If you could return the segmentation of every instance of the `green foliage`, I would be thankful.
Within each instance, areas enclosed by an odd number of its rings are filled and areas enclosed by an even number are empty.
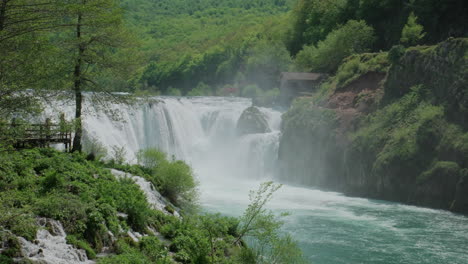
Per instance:
[[[288,48],[293,55],[299,52],[304,45],[315,45],[326,37],[329,33],[350,20],[362,20],[375,29],[377,40],[373,51],[386,50],[399,43],[405,26],[411,13],[415,14],[427,33],[423,41],[427,43],[436,43],[444,40],[449,37],[466,37],[466,30],[463,26],[468,17],[468,9],[463,0],[446,1],[442,3],[436,0],[398,0],[392,1],[358,0],[335,0],[331,1],[313,0],[299,0],[294,8],[292,28],[288,40]],[[407,32],[418,37],[419,29],[413,27]]]
[[[399,64],[400,62],[400,58],[404,55],[406,50],[405,50],[404,46],[400,45],[394,45],[390,50],[388,54],[389,59],[392,64]]]
[[[331,82],[336,85],[336,89],[340,89],[346,86],[363,75],[370,72],[379,73],[385,73],[389,70],[390,65],[387,53],[381,52],[383,53],[366,53],[358,55],[354,55],[345,59],[338,69],[338,70],[335,76],[331,78]]]
[[[423,33],[423,26],[417,23],[417,18],[414,13],[415,12],[411,12],[411,14],[409,15],[407,24],[405,25],[403,29],[402,34],[400,41],[403,44],[407,46],[412,46],[417,44],[423,39],[426,34],[427,33]]]
[[[293,15],[293,26],[290,34],[291,36],[289,40],[288,47],[293,55],[297,54],[302,48],[305,45],[312,46],[324,39],[332,30],[336,29],[338,25],[346,22],[345,18],[342,15],[343,10],[347,2],[346,0],[331,1],[309,0],[299,0],[294,8]]]
[[[2,230],[1,232],[0,230],[0,240],[6,249],[1,252],[0,257],[4,257],[0,259],[0,261],[3,261],[7,263],[12,259],[9,258],[14,258],[21,257],[21,245],[18,239],[18,238],[11,234]],[[13,263],[15,262],[10,262]]]
[[[313,45],[304,47],[305,48],[296,55],[296,64],[302,69],[307,71],[324,72],[335,72],[342,61],[346,57],[356,53],[360,53],[368,51],[372,46],[375,38],[373,29],[366,25],[365,21],[358,21],[350,20],[343,26],[333,31],[322,41],[318,42],[317,46]]]
[[[139,152],[138,157],[139,163],[153,171],[153,173],[148,180],[150,180],[155,185],[160,186],[162,194],[166,197],[173,203],[178,206],[186,206],[190,207],[196,203],[197,195],[197,190],[196,188],[198,184],[194,177],[191,167],[182,161],[175,160],[171,161],[167,160],[166,155],[162,152],[155,149],[147,149]]]
[[[430,163],[434,157],[436,149],[443,134],[443,124],[444,109],[439,106],[435,106],[424,102],[425,97],[425,90],[421,87],[415,87],[411,92],[396,102],[378,111],[369,118],[355,136],[353,146],[364,153],[372,153],[376,158],[372,166],[374,174],[388,173],[396,170],[396,173],[415,177],[421,173]]]
[[[208,85],[202,82],[200,82],[196,87],[189,92],[188,92],[187,96],[208,96],[212,95],[212,88]]]
[[[37,216],[52,218],[61,221],[67,233],[67,243],[86,251],[89,258],[93,259],[103,247],[113,246],[117,255],[113,255],[99,259],[97,263],[150,263],[167,264],[172,263],[173,259],[183,263],[241,263],[250,256],[260,260],[258,251],[250,251],[237,243],[232,243],[242,235],[254,237],[260,241],[267,241],[272,256],[286,256],[286,252],[294,252],[294,243],[275,231],[282,223],[273,216],[261,208],[271,196],[270,192],[277,188],[269,183],[261,190],[266,197],[257,196],[240,225],[239,219],[211,214],[187,214],[181,219],[150,209],[145,196],[134,182],[129,179],[117,180],[106,170],[102,168],[102,163],[88,161],[84,154],[61,153],[50,149],[35,149],[0,154],[0,161],[4,161],[0,167],[0,185],[3,189],[0,193],[0,225],[10,230],[16,235],[21,235],[30,240],[34,239],[37,227],[34,223]],[[191,174],[190,168],[180,161],[168,161],[164,155],[155,150],[139,152],[139,161],[154,168],[150,169],[127,165],[113,165],[128,171],[154,180],[160,176],[163,181],[170,179],[181,180],[184,188],[194,188],[184,183]],[[138,244],[124,234],[129,227],[137,231],[148,233],[149,227],[156,228],[166,237],[171,239],[170,248],[174,255],[169,253],[164,242],[151,235],[143,237]],[[174,185],[167,186],[163,184],[163,188],[175,188],[173,192],[179,192],[181,197],[186,197],[183,190]],[[16,257],[17,248],[13,239],[8,255]],[[129,215],[124,219],[117,219],[117,211]],[[117,240],[113,245],[108,230],[113,233]],[[245,219],[252,219],[251,224],[245,224]],[[297,257],[289,253],[291,261]],[[248,218],[249,214],[254,214],[254,218]],[[10,260],[3,257],[4,261]]]
[[[263,92],[262,94],[253,99],[254,105],[260,106],[269,107],[270,107],[274,106],[277,102],[280,95],[280,90],[279,88],[275,88]]]
[[[67,244],[69,244],[75,246],[76,248],[85,250],[88,258],[90,259],[94,259],[96,258],[96,254],[95,252],[87,242],[82,240],[77,239],[76,237],[72,235],[68,235],[66,238]]]
[[[112,147],[112,160],[117,164],[124,164],[126,161],[126,154],[127,156],[126,150],[124,146],[119,146],[115,145],[113,146]]]
[[[292,63],[291,58],[283,43],[264,40],[259,40],[248,52],[248,57],[246,61],[246,74],[247,82],[254,83],[263,89],[270,89],[278,85],[281,72],[287,71]]]
[[[13,259],[9,257],[4,255],[0,255],[0,264],[13,264],[15,263]]]
[[[444,179],[453,178],[458,179],[460,175],[460,167],[456,162],[450,161],[438,161],[428,170],[422,173],[418,178],[418,182],[423,182],[429,180],[433,177],[438,176]]]
[[[180,90],[176,88],[170,87],[169,86],[167,93],[167,95],[172,96],[181,96],[182,94]]]
[[[254,98],[258,97],[262,94],[262,90],[256,85],[248,85],[244,87],[241,92],[241,96],[249,98]]]
[[[83,152],[87,154],[87,159],[92,160],[100,160],[106,157],[107,153],[107,150],[103,144],[97,139],[93,137],[87,136],[86,135],[83,139]]]
[[[282,185],[277,185],[272,182],[266,182],[260,185],[258,191],[251,191],[249,196],[250,203],[240,220],[240,224],[238,225],[237,238],[234,244],[238,243],[241,239],[245,239],[249,240],[253,249],[253,253],[248,251],[241,251],[240,258],[248,263],[255,259],[255,263],[295,263],[293,264],[305,263],[302,253],[297,244],[290,236],[281,234],[280,229],[283,224],[273,213],[265,208],[266,203],[271,200],[272,196]],[[288,215],[284,213],[282,216]]]

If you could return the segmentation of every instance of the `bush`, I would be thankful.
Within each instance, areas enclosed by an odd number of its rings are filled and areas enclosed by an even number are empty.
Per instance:
[[[77,197],[68,193],[52,193],[50,195],[38,200],[34,206],[35,208],[35,212],[40,216],[59,220],[63,224],[64,228],[67,233],[78,234],[84,233],[86,228],[87,214],[87,210],[89,205],[83,202]]]
[[[196,87],[189,92],[188,92],[187,96],[208,96],[212,95],[212,90],[210,86],[202,82],[200,82]]]
[[[401,37],[400,42],[406,45],[407,46],[411,46],[416,45],[423,39],[426,34],[422,32],[424,30],[423,26],[417,23],[417,19],[419,19],[415,16],[414,12],[411,12],[408,18],[407,24],[404,26]]]
[[[167,159],[167,155],[163,152],[153,148],[148,148],[150,149],[140,150],[137,154],[137,163],[141,165],[152,170],[154,170],[157,166],[168,162]]]
[[[255,98],[261,96],[263,92],[262,91],[257,85],[249,85],[247,86],[246,86],[242,89],[241,94],[242,97],[253,98]]]
[[[96,258],[96,254],[95,252],[87,242],[77,239],[76,237],[72,235],[68,235],[66,238],[67,244],[69,244],[75,246],[76,248],[85,250],[88,258],[90,259],[94,259]]]
[[[191,167],[182,161],[168,161],[165,154],[156,149],[147,149],[139,152],[137,156],[139,163],[145,166],[153,171],[153,175],[151,175],[149,180],[156,185],[160,185],[162,194],[166,197],[173,203],[178,206],[184,205],[192,205],[196,202],[197,196],[197,192],[196,188],[198,184],[195,180]]]
[[[171,96],[182,96],[182,92],[178,89],[177,88],[169,87],[166,93],[166,95]]]
[[[147,237],[143,237],[140,242],[139,244],[139,248],[141,252],[154,262],[162,260],[167,258],[168,254],[168,253],[164,246],[159,240],[157,237],[149,236]]]
[[[396,65],[400,64],[400,59],[402,58],[406,51],[405,47],[401,45],[394,45],[390,50],[388,56],[389,59],[392,64],[396,64]]]
[[[162,194],[166,197],[172,202],[176,205],[180,206],[186,204],[186,205],[191,204],[196,202],[197,196],[197,190],[196,188],[198,184],[195,180],[193,174],[191,167],[182,161],[175,161],[168,163],[164,163],[157,167],[156,171],[156,175],[161,179],[162,185]]]
[[[306,46],[296,55],[296,63],[298,67],[306,71],[325,72],[332,73],[337,70],[343,59],[355,53],[361,53],[369,51],[375,41],[374,30],[363,21],[350,20],[346,24],[330,33],[325,40],[319,42],[317,45]]]
[[[105,146],[97,139],[86,134],[83,138],[83,152],[88,154],[87,155],[87,159],[90,160],[100,160],[106,157],[107,153],[107,150]]]

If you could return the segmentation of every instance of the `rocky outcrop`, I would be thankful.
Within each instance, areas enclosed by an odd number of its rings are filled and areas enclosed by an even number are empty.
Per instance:
[[[252,106],[244,110],[237,123],[237,134],[240,135],[252,134],[263,133],[271,132],[266,118],[262,112],[256,107]]]
[[[283,117],[279,162],[282,175],[292,182],[324,187],[356,196],[376,198],[429,207],[451,210],[468,214],[468,121],[468,76],[465,71],[468,67],[468,39],[450,39],[436,46],[411,48],[385,72],[368,70],[352,75],[354,69],[369,69],[367,62],[361,59],[359,66],[345,65],[325,84],[329,94],[298,100]],[[340,78],[345,79],[340,86]],[[346,80],[348,75],[353,77]]]
[[[157,191],[153,184],[145,179],[139,176],[137,176],[114,169],[111,169],[111,173],[117,178],[120,179],[124,178],[131,179],[137,184],[144,193],[146,197],[148,202],[151,206],[151,208],[162,212],[168,215],[173,215],[177,217],[181,217],[179,213],[180,209],[176,207],[171,203]]]
[[[34,243],[30,242],[20,236],[18,239],[21,245],[21,253],[23,257],[36,263],[59,264],[90,264],[96,262],[88,260],[85,250],[77,249],[72,246],[67,244],[66,238],[66,234],[62,225],[60,222],[51,219],[39,218],[38,223],[41,227],[38,231]]]

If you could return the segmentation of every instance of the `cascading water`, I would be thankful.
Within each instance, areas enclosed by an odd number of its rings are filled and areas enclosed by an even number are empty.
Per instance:
[[[242,112],[251,105],[250,100],[235,98],[217,98],[211,97],[181,98],[159,97],[151,101],[132,106],[113,105],[120,110],[122,122],[118,122],[89,106],[84,122],[87,134],[96,138],[110,150],[113,146],[125,147],[128,161],[135,162],[135,153],[141,149],[156,147],[189,163],[200,181],[201,203],[206,210],[239,216],[248,204],[248,190],[257,189],[259,182],[274,178],[280,134],[281,113],[270,109],[260,108],[267,118],[272,133],[237,136],[236,125]],[[285,231],[290,232],[298,241],[308,260],[314,263],[375,263],[384,264],[395,263],[432,264],[439,263],[468,264],[468,218],[446,212],[364,199],[346,197],[341,194],[299,187],[284,186],[276,194],[269,207],[278,212],[287,211],[291,213],[286,219]],[[287,180],[287,174],[280,177]]]

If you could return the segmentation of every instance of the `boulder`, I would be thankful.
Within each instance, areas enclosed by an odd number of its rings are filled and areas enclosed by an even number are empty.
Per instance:
[[[262,133],[266,133],[271,132],[266,118],[264,114],[256,107],[252,106],[244,110],[237,123],[237,134],[240,135],[253,134]]]

